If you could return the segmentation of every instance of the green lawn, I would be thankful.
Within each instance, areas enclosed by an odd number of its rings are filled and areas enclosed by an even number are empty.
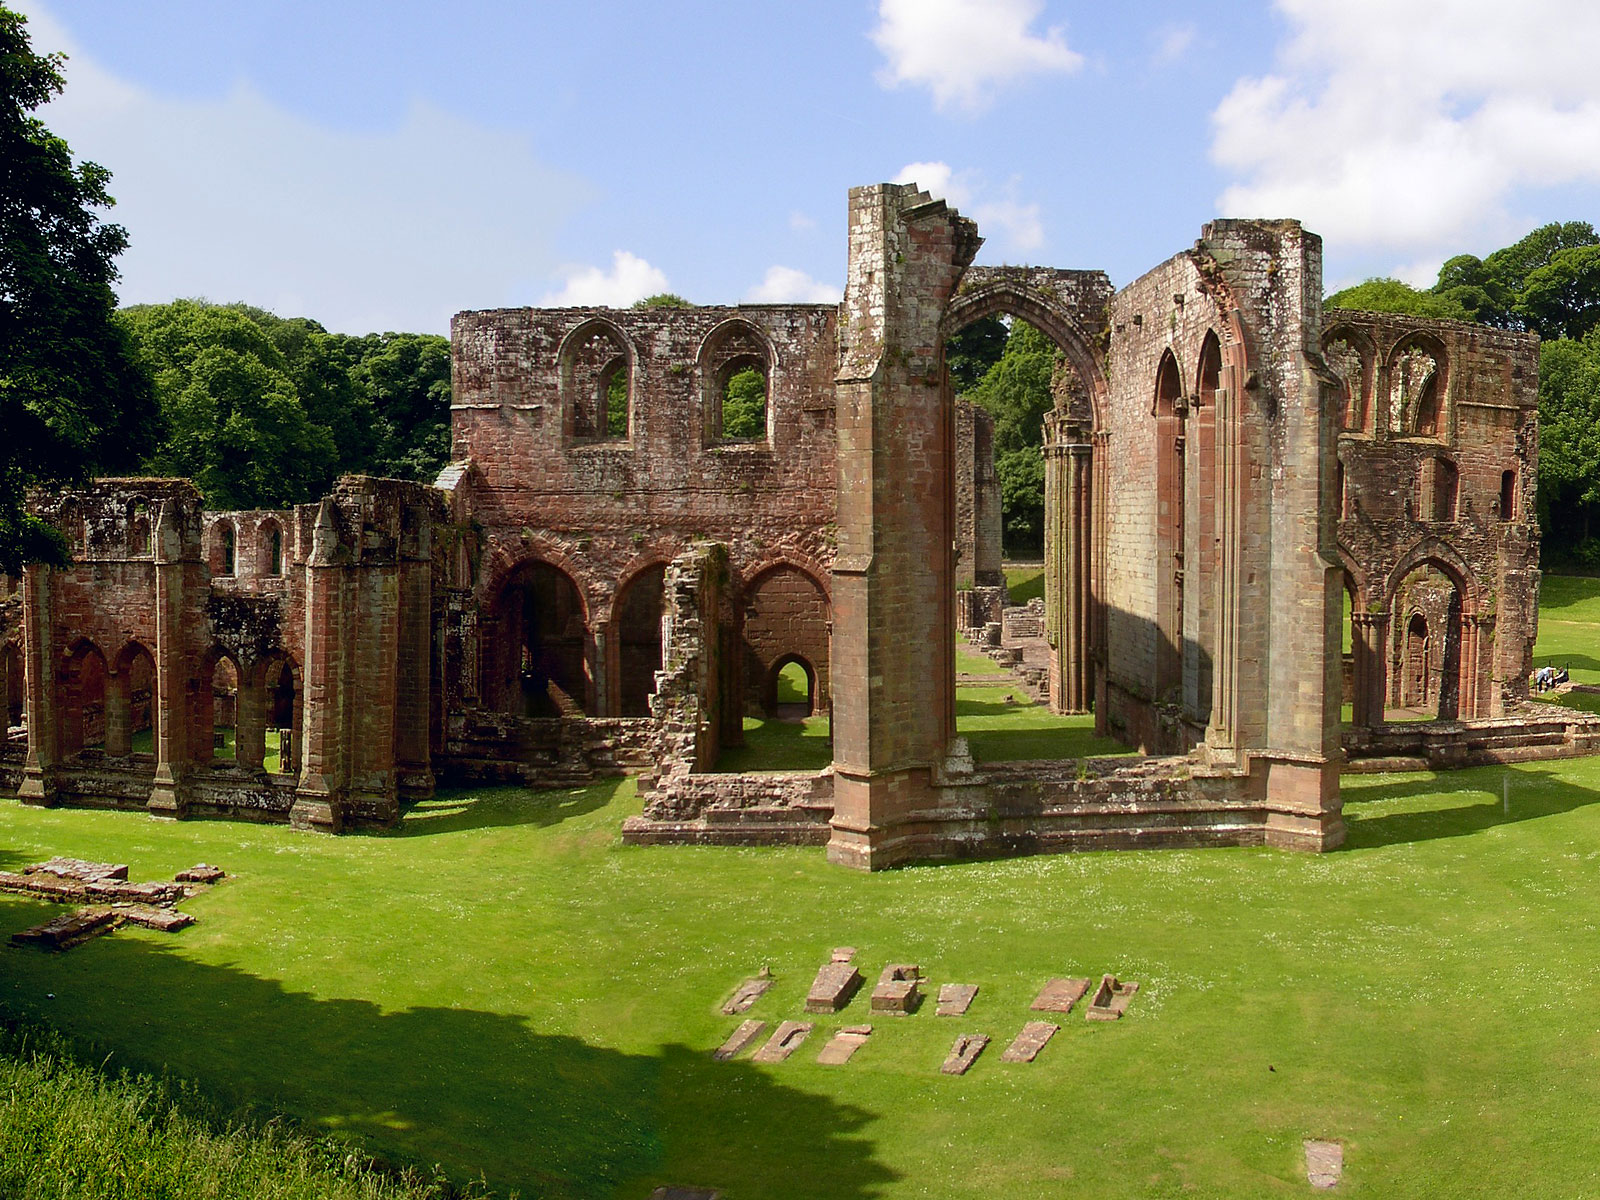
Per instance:
[[[1042,564],[1028,564],[1006,567],[1005,572],[1009,600],[1012,605],[1023,605],[1033,598],[1044,598],[1044,574]]]
[[[630,781],[544,794],[508,788],[448,792],[414,808],[392,834],[331,838],[225,821],[161,823],[133,813],[28,809],[0,800],[0,869],[58,854],[130,863],[134,879],[160,878],[200,860],[222,864],[230,880],[185,905],[201,923],[176,936],[129,928],[61,956],[11,949],[0,956],[0,1010],[58,1027],[116,1065],[168,1071],[225,1103],[265,1104],[387,1156],[531,1196],[640,1200],[662,1182],[723,1187],[729,1199],[1126,1196],[1271,1197],[1307,1194],[1300,1140],[1328,1136],[1346,1144],[1344,1194],[1394,1198],[1600,1195],[1600,1155],[1591,1132],[1600,1101],[1599,757],[1452,773],[1346,777],[1347,847],[1322,857],[1251,849],[1093,853],[913,869],[868,877],[829,866],[820,850],[622,847],[619,823],[639,807]],[[931,980],[982,986],[967,1018],[869,1017],[865,992],[783,1064],[714,1063],[708,1054],[738,1023],[716,1008],[742,978],[769,964],[778,982],[749,1015],[771,1021],[799,1017],[807,985],[832,945],[855,945],[869,980],[888,961],[920,962]],[[1102,1026],[1073,1015],[1032,1066],[998,1061],[1045,979],[1108,971],[1143,984],[1125,1021]],[[958,692],[961,725],[978,747],[1093,746],[1088,730],[1002,699],[1010,689],[967,683]],[[1600,642],[1600,585],[1547,580],[1544,635],[1575,656]],[[871,1019],[876,1032],[848,1067],[820,1067],[814,1056],[834,1026]],[[954,1036],[968,1031],[996,1039],[964,1079],[937,1072]],[[47,904],[0,895],[0,935],[61,911]],[[784,725],[795,745],[826,763],[826,724]],[[961,673],[994,674],[988,659],[959,650]]]
[[[1498,1196],[1536,1179],[1541,1196],[1585,1196],[1600,1190],[1600,1158],[1590,1133],[1600,1094],[1594,847],[1600,843],[1600,759],[1501,770],[1346,780],[1351,845],[1330,856],[1223,850],[1083,854],[860,875],[828,866],[818,849],[622,848],[617,825],[637,806],[629,782],[537,796],[513,788],[452,793],[415,808],[395,835],[330,838],[232,822],[157,823],[137,814],[0,807],[0,866],[61,854],[130,862],[135,878],[158,878],[201,859],[223,865],[234,878],[188,905],[201,924],[177,936],[127,929],[63,955],[6,952],[0,1006],[95,1041],[118,1063],[169,1069],[231,1099],[269,1103],[401,1160],[436,1163],[528,1196],[643,1197],[659,1182],[720,1185],[730,1198],[1123,1195],[1273,1196],[1303,1193],[1299,1140],[1324,1135],[1346,1142],[1347,1193],[1377,1196]],[[849,1067],[817,1066],[822,1031],[867,1017],[865,993],[783,1065],[716,1064],[707,1053],[737,1024],[715,1008],[742,978],[769,963],[779,982],[751,1013],[769,1021],[798,1016],[806,986],[831,945],[854,944],[870,977],[887,961],[918,961],[937,982],[976,982],[983,988],[968,1018],[885,1018]],[[1128,1018],[1111,1026],[1071,1018],[1033,1066],[1003,1065],[998,1056],[1047,977],[1108,971],[1142,982]],[[958,1032],[997,1039],[967,1078],[942,1078],[936,1068]],[[5,896],[0,921],[7,933],[59,910]]]
[[[958,733],[967,737],[971,751],[980,763],[1037,759],[1056,759],[1127,754],[1132,752],[1116,740],[1094,736],[1092,715],[1058,716],[1030,699],[1020,680],[999,685],[962,682],[969,677],[994,677],[1007,672],[992,660],[958,643],[956,647],[957,694],[956,711]],[[715,769],[726,772],[800,770],[818,770],[832,763],[832,751],[826,714],[801,721],[744,718],[745,746],[724,749]],[[784,679],[780,676],[779,702],[784,701]]]

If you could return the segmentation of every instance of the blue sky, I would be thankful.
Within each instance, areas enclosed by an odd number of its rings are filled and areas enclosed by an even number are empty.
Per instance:
[[[351,332],[398,329],[444,332],[454,310],[570,301],[616,303],[668,288],[703,303],[835,297],[843,279],[845,195],[848,186],[913,175],[977,218],[987,241],[980,261],[1105,268],[1119,286],[1192,243],[1213,216],[1297,216],[1326,238],[1328,287],[1391,272],[1425,283],[1449,253],[1490,251],[1545,220],[1600,218],[1600,85],[1586,60],[1600,36],[1600,7],[1585,0],[1249,0],[1112,5],[1074,0],[814,0],[807,4],[482,3],[21,0],[38,48],[68,51],[68,92],[44,114],[80,155],[106,164],[132,244],[123,261],[123,300],[240,299]]]

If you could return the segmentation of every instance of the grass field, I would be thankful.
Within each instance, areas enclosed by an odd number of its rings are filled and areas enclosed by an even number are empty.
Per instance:
[[[1450,773],[1346,778],[1347,847],[1323,856],[1249,850],[1091,853],[861,875],[828,866],[818,849],[624,848],[618,825],[639,806],[629,782],[538,795],[511,788],[451,792],[414,808],[394,833],[333,839],[228,822],[157,823],[137,814],[0,808],[0,868],[55,854],[129,862],[135,878],[157,878],[204,859],[233,877],[187,905],[201,923],[177,936],[127,929],[58,957],[12,949],[0,957],[0,1008],[60,1028],[118,1064],[169,1070],[228,1102],[266,1103],[385,1155],[533,1197],[643,1198],[661,1182],[721,1187],[729,1199],[1306,1195],[1300,1140],[1325,1136],[1345,1143],[1344,1194],[1383,1197],[1597,1196],[1600,1187],[1594,1116],[1600,1109],[1600,758]],[[870,980],[886,961],[919,962],[932,980],[982,986],[967,1018],[876,1017],[873,1037],[845,1068],[814,1062],[827,1031],[868,1017],[865,993],[783,1064],[714,1063],[708,1054],[738,1023],[716,1009],[740,980],[769,964],[778,982],[749,1015],[773,1021],[799,1016],[806,987],[831,946],[850,944]],[[1110,971],[1143,985],[1126,1019],[1106,1026],[1071,1015],[1034,1065],[998,1061],[1045,979]],[[1567,652],[1586,646],[1579,624],[1600,627],[1600,591],[1565,602],[1551,587]],[[956,1034],[984,1031],[996,1039],[966,1078],[937,1071]],[[0,896],[0,934],[60,910]]]

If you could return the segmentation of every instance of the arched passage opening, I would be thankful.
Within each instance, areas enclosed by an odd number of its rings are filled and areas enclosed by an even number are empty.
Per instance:
[[[618,714],[627,717],[650,716],[650,699],[655,693],[655,677],[662,665],[662,619],[665,564],[657,563],[644,568],[632,576],[623,587],[615,602],[613,641],[617,665],[616,690]]]
[[[88,639],[81,639],[70,648],[64,660],[61,673],[61,735],[63,756],[70,756],[85,749],[102,747],[105,739],[106,661],[101,651]]]
[[[1468,656],[1463,653],[1463,596],[1458,582],[1437,563],[1424,562],[1409,570],[1395,590],[1391,606],[1392,645],[1389,699],[1391,720],[1454,719],[1460,714]]]
[[[822,712],[827,705],[830,605],[826,591],[814,576],[795,564],[780,564],[761,573],[744,589],[743,644],[746,713],[770,718],[776,714],[776,678],[786,664],[800,660],[808,665],[808,701],[811,711]]]
[[[1033,536],[1044,557],[1045,633],[1036,649],[1050,682],[1049,707],[1060,713],[1089,713],[1103,672],[1100,648],[1104,642],[1097,573],[1102,562],[1104,473],[1106,461],[1098,430],[1105,385],[1091,341],[1076,319],[1056,301],[1001,269],[996,275],[973,273],[945,313],[943,327],[947,388],[987,406],[1011,408],[1007,421],[996,415],[993,435],[995,527],[1003,528],[1013,544]],[[970,502],[956,490],[950,504],[952,527],[981,523],[982,496],[976,493]],[[1002,504],[1005,494],[1032,496],[1032,511]],[[1020,394],[1032,398],[1010,404]],[[951,714],[954,709],[952,668]]]
[[[0,671],[3,675],[3,681],[0,685],[0,703],[3,707],[0,718],[7,730],[22,724],[25,692],[21,651],[16,642],[8,642],[0,648]]]
[[[815,714],[816,670],[810,662],[798,655],[789,655],[775,664],[765,684],[770,698],[767,703],[768,710],[775,718],[790,720],[807,718]]]
[[[291,656],[278,653],[257,664],[254,687],[258,700],[263,728],[260,765],[271,774],[296,775],[298,771],[303,724],[303,700],[299,669]]]
[[[543,717],[583,714],[592,703],[593,691],[590,669],[592,646],[582,599],[573,579],[558,567],[540,560],[529,560],[516,567],[506,578],[489,609],[484,638],[482,694],[489,708],[510,714]]]
[[[155,696],[155,664],[150,650],[139,642],[130,642],[119,652],[108,680],[106,710],[106,753],[111,756],[123,757],[135,754],[150,754],[154,752],[158,709]]]
[[[237,664],[225,650],[214,649],[202,659],[193,698],[191,724],[195,762],[202,764],[213,762],[230,766],[236,764],[241,672]]]

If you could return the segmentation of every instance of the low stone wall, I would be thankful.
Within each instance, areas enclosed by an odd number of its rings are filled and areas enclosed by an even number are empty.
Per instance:
[[[938,773],[929,781],[933,805],[903,825],[910,858],[921,860],[999,857],[1078,850],[1268,844],[1273,815],[1259,794],[1258,779],[1230,770],[1210,770],[1186,758],[1105,759],[1000,763],[971,770]],[[820,845],[829,840],[833,777],[831,769],[815,773],[701,774],[674,777],[646,794],[645,813],[624,823],[624,841],[631,844]]]
[[[1525,701],[1510,714],[1501,718],[1390,724],[1344,731],[1345,772],[1358,773],[1416,770],[1436,770],[1582,756],[1600,752],[1600,716],[1554,705]]]
[[[674,775],[659,781],[649,776],[641,777],[640,788],[646,799],[644,815],[627,819],[622,830],[626,844],[824,845],[828,840],[833,809],[832,768],[818,772],[704,773]]]
[[[644,770],[653,765],[652,744],[658,725],[653,718],[531,718],[471,710],[450,714],[444,751],[435,757],[434,770],[443,783],[514,782],[535,788],[582,786],[597,780]]]

